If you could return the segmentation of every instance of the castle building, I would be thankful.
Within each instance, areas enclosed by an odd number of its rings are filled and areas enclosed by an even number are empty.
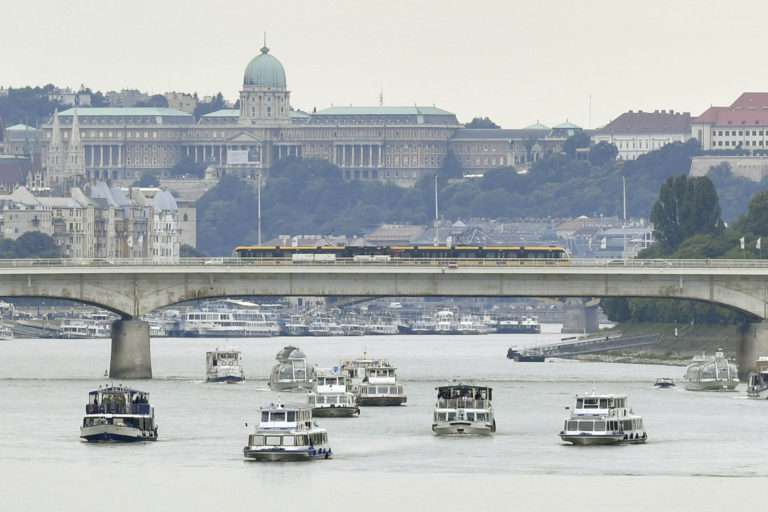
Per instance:
[[[219,174],[234,173],[248,178],[265,171],[280,160],[295,158],[315,158],[327,160],[341,168],[347,180],[383,180],[406,186],[414,184],[419,178],[437,172],[449,151],[453,151],[468,173],[478,174],[494,168],[525,166],[551,152],[560,151],[569,131],[552,129],[496,130],[473,130],[464,128],[453,113],[433,106],[414,106],[334,107],[307,113],[292,107],[284,68],[266,46],[248,63],[244,74],[238,109],[225,109],[210,113],[197,120],[189,113],[170,108],[111,107],[107,108],[72,108],[57,114],[43,129],[43,156],[51,186],[76,186],[83,182],[107,179],[131,179],[147,171],[162,172],[186,159],[215,168]]]

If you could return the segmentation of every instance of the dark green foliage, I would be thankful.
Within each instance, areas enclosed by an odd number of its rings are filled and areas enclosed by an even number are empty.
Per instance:
[[[148,100],[136,103],[136,107],[145,107],[164,108],[168,108],[168,102],[165,96],[158,94],[151,96]]]
[[[61,257],[61,253],[54,240],[48,235],[38,232],[28,232],[23,234],[15,240],[5,239],[0,240],[0,258],[6,259],[13,258],[57,258]]]
[[[169,174],[173,177],[182,177],[187,178],[191,177],[196,178],[203,178],[204,176],[207,165],[204,163],[196,163],[191,158],[185,157],[180,160],[174,167],[170,169]]]
[[[200,119],[203,115],[220,110],[226,108],[226,105],[223,96],[220,91],[212,100],[211,102],[200,102],[197,106],[194,111],[194,115],[196,119]]]
[[[0,97],[0,122],[5,127],[20,123],[32,126],[38,126],[46,122],[57,108],[61,109],[57,103],[48,100],[48,95],[54,91],[55,87],[50,84],[43,87],[34,87],[14,88],[10,89],[8,95]],[[0,130],[0,138],[3,135]]]
[[[717,235],[723,232],[724,227],[721,217],[718,196],[714,186],[710,179],[706,177],[695,177],[679,176],[668,179],[661,188],[658,199],[654,204],[650,218],[655,227],[654,234],[656,240],[663,250],[670,253],[676,250],[683,241],[695,235],[703,234]]]
[[[185,258],[196,258],[208,256],[206,254],[198,249],[187,244],[183,244],[180,248],[180,257]]]
[[[438,177],[448,179],[455,178],[459,178],[463,177],[463,169],[461,164],[453,152],[449,150],[446,155],[438,172]]]
[[[493,122],[490,118],[486,117],[474,117],[470,122],[465,124],[465,128],[476,129],[497,129],[501,127]]]
[[[161,184],[158,179],[153,173],[146,172],[141,175],[140,179],[133,182],[132,186],[139,187],[157,187]]]
[[[563,147],[563,150],[568,158],[572,159],[576,157],[577,149],[582,148],[588,148],[590,145],[590,137],[582,131],[579,131],[566,140]]]
[[[591,147],[589,153],[589,161],[592,165],[601,166],[614,162],[618,154],[618,150],[616,146],[607,142],[603,141]]]

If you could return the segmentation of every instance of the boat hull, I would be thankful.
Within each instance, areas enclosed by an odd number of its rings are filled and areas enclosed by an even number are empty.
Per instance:
[[[321,407],[317,408],[313,408],[312,413],[313,417],[353,417],[359,415],[360,411],[359,407]]]
[[[406,396],[395,396],[373,397],[358,396],[357,400],[358,406],[399,406],[404,404],[408,401]]]
[[[457,436],[472,435],[481,436],[494,434],[496,425],[484,423],[460,422],[441,423],[432,424],[432,431],[437,435],[446,436],[453,435]]]
[[[312,387],[312,383],[306,381],[282,382],[278,382],[270,381],[269,384],[270,389],[277,392],[300,392],[311,391]]]
[[[561,433],[560,436],[562,441],[570,443],[574,445],[582,446],[599,445],[610,445],[619,444],[624,442],[624,436],[620,434],[608,434],[604,435],[584,434],[567,434]]]
[[[290,462],[307,461],[315,459],[328,459],[332,457],[332,452],[330,448],[323,448],[319,449],[310,448],[299,450],[269,449],[256,449],[246,446],[243,451],[245,460],[260,462]]]
[[[735,391],[735,389],[739,382],[733,382],[715,381],[713,382],[687,382],[685,385],[685,389],[689,391],[704,391],[727,392]]]
[[[245,378],[241,376],[233,375],[225,375],[227,376],[208,377],[206,382],[213,383],[235,383],[244,382]]]
[[[155,431],[151,431],[143,430],[133,427],[105,424],[85,427],[81,427],[80,437],[89,442],[126,442],[157,441],[157,435]]]

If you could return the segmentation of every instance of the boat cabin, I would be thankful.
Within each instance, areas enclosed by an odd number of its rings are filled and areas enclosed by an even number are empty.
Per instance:
[[[282,404],[272,404],[268,407],[261,408],[261,415],[259,425],[259,429],[297,430],[303,430],[311,428],[312,424],[312,410],[305,407],[287,407]]]
[[[111,386],[102,388],[89,392],[88,399],[86,406],[86,414],[90,415],[107,414],[130,415],[146,415],[150,414],[151,410],[148,393],[120,386]]]
[[[437,387],[437,408],[471,408],[486,409],[492,398],[492,388],[483,386],[463,385],[453,385]]]
[[[572,413],[575,416],[627,416],[628,412],[628,404],[626,395],[599,395],[592,394],[588,395],[577,395],[575,408]]]
[[[220,351],[217,349],[216,351],[208,352],[206,354],[208,368],[215,368],[219,366],[238,366],[242,358],[241,352],[235,350],[229,351]]]
[[[346,391],[347,379],[345,376],[334,372],[330,370],[316,369],[315,372],[315,381],[316,391],[320,393],[343,393]]]

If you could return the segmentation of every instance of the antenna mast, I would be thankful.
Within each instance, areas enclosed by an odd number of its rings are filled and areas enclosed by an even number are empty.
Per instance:
[[[434,186],[435,204],[434,232],[434,239],[433,243],[436,247],[439,243],[439,226],[438,222],[439,216],[438,190],[438,176],[439,175],[435,174]]]

